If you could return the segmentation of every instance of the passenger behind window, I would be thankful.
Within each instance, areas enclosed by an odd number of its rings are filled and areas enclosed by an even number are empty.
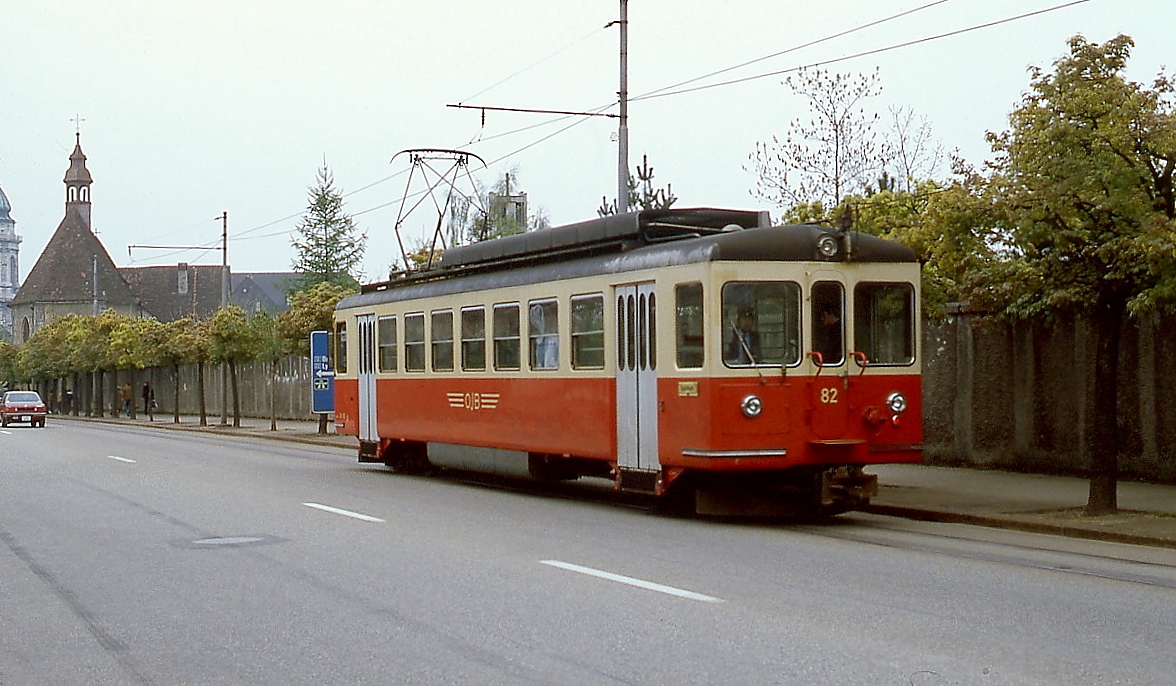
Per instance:
[[[761,359],[760,336],[756,329],[754,312],[750,310],[744,310],[739,313],[736,325],[732,329],[732,334],[727,343],[724,358],[727,363],[733,365],[754,365]]]
[[[557,369],[559,365],[559,357],[557,323],[554,303],[533,303],[529,309],[529,316],[531,328],[532,350],[532,369]]]

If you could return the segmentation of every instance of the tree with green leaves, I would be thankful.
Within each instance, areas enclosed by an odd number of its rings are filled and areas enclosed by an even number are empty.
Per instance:
[[[992,164],[992,194],[1006,229],[1006,248],[1011,258],[995,265],[988,275],[989,288],[983,291],[1007,317],[1039,320],[1063,314],[1083,315],[1093,326],[1097,361],[1093,383],[1093,418],[1087,425],[1086,442],[1092,465],[1087,513],[1106,514],[1117,511],[1119,340],[1125,319],[1176,303],[1176,204],[1172,193],[1176,160],[1176,119],[1171,100],[1173,85],[1162,72],[1150,88],[1126,79],[1125,71],[1134,41],[1122,35],[1098,45],[1078,36],[1069,40],[1069,53],[1056,61],[1051,71],[1032,69],[1030,89],[1010,116],[1010,130],[988,136],[997,158]]]
[[[17,346],[9,340],[0,340],[0,389],[16,382],[18,378],[17,366],[18,350]]]
[[[251,325],[243,310],[237,306],[231,305],[217,311],[209,325],[210,352],[213,362],[228,364],[230,374],[234,427],[240,427],[240,406],[238,376],[238,365],[255,358],[259,352],[260,342],[257,336],[257,329]]]
[[[151,355],[154,363],[171,369],[173,378],[173,423],[180,423],[180,366],[197,361],[197,349],[193,332],[195,321],[191,316],[164,323],[157,323],[146,326],[142,334],[144,343],[151,351]],[[198,384],[201,395],[200,407],[202,415],[204,410],[203,393],[203,374],[201,370]]]
[[[113,385],[116,390],[116,401],[113,405],[113,414],[117,417],[118,407],[117,397],[119,386],[117,372],[118,368],[128,370],[130,378],[123,383],[130,384],[131,400],[128,412],[130,418],[134,419],[137,415],[137,406],[134,400],[134,393],[138,386],[138,371],[155,363],[156,349],[153,343],[158,337],[152,334],[164,326],[156,320],[147,318],[141,319],[124,318],[117,323],[111,332],[109,343],[116,372]],[[151,416],[153,408],[149,406],[143,410]]]
[[[186,361],[195,363],[197,368],[197,385],[199,420],[201,426],[207,426],[206,379],[207,364],[212,363],[210,321],[196,318],[186,318],[186,320],[176,320],[184,324],[171,323],[175,326],[175,334],[169,345],[173,345],[177,348],[179,356]]]
[[[287,355],[283,340],[278,336],[275,318],[265,311],[254,314],[249,320],[249,326],[255,342],[255,352],[254,359],[267,365],[269,375],[268,402],[270,410],[271,431],[277,431],[276,391],[278,367],[281,362]]]
[[[335,305],[345,297],[359,291],[348,287],[326,283],[322,283],[304,291],[292,294],[290,308],[277,316],[275,324],[275,335],[281,343],[282,351],[287,354],[307,355],[309,351],[309,338],[312,331],[333,331]],[[318,434],[327,434],[327,414],[319,414]]]
[[[899,242],[913,249],[922,264],[922,315],[937,320],[944,316],[947,303],[968,299],[992,262],[998,258],[995,212],[988,180],[969,168],[960,160],[956,160],[955,179],[945,183],[927,179],[921,180],[909,190],[887,189],[864,195],[848,195],[837,207],[827,208],[822,202],[802,203],[786,210],[780,220],[785,223],[834,223],[847,212],[851,212],[853,229]]]
[[[111,333],[124,317],[109,309],[95,316],[75,317],[69,319],[66,337],[70,352],[70,365],[80,371],[89,375],[91,392],[87,415],[104,416],[105,394],[105,372],[115,367],[115,356],[109,342]]]
[[[289,353],[306,354],[309,349],[309,332],[320,330],[330,331],[333,327],[334,310],[339,301],[345,297],[360,292],[355,288],[324,283],[291,295],[290,308],[277,316],[277,333],[284,342]]]
[[[366,245],[366,236],[360,234],[351,217],[345,213],[342,192],[334,187],[333,176],[325,162],[317,172],[316,185],[309,189],[309,202],[306,212],[296,227],[298,233],[291,241],[297,255],[291,264],[297,275],[291,285],[291,291],[303,290],[317,283],[328,282],[343,285],[357,285],[361,276],[360,269]]]

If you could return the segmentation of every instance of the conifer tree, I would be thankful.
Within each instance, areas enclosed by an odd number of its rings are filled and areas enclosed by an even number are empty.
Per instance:
[[[317,173],[316,185],[308,190],[309,202],[306,212],[297,226],[297,235],[291,240],[297,254],[291,266],[298,275],[291,285],[291,292],[304,290],[316,284],[325,282],[353,288],[358,284],[359,270],[366,245],[366,236],[359,234],[351,217],[344,212],[342,192],[334,187],[333,177],[325,162]]]

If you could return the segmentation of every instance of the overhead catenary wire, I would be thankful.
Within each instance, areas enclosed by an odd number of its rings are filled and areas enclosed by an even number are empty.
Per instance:
[[[1072,0],[1049,7],[933,35],[774,71],[687,88],[681,87],[823,43],[947,3],[952,0],[937,0],[929,3],[783,50],[628,98],[631,103],[725,87],[796,72],[803,69],[836,64],[873,55],[880,54],[995,27],[1088,3],[1093,0]],[[543,143],[589,120],[565,115],[542,122],[481,138],[476,143],[482,143],[575,119],[572,123],[493,159],[488,165],[495,164]],[[229,240],[240,240],[268,238],[289,234],[293,229],[253,236],[254,232],[303,216],[301,211],[239,233]],[[567,47],[497,82],[467,99],[472,99],[515,77],[567,48]],[[345,194],[347,197],[374,187],[406,173],[404,169]],[[397,199],[350,214],[360,216],[402,203],[405,199]],[[589,110],[600,113],[614,106],[618,103],[614,101]],[[580,40],[590,37],[602,29],[597,29]]]
[[[724,87],[796,72],[806,69],[834,64],[892,51],[1001,25],[1025,19],[1087,3],[1094,0],[1072,0],[1062,4],[956,30],[842,56],[813,62],[808,64],[717,83],[666,92],[656,91],[651,93],[630,98],[630,102],[639,101],[697,92],[714,88]]]
[[[835,33],[767,55],[756,58],[648,92],[639,97],[649,98],[664,91],[668,91],[765,61],[779,57],[862,31],[871,28],[953,1],[954,0],[935,0],[927,4],[891,15],[877,20]]]
[[[561,48],[502,79],[470,96],[459,101],[459,103],[463,103],[480,96],[549,60],[553,58],[605,30],[608,26],[602,26],[576,40],[565,45]]]

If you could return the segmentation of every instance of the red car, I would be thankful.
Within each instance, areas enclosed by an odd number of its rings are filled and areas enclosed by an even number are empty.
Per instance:
[[[32,426],[44,427],[47,414],[47,409],[39,394],[33,391],[10,391],[5,393],[0,401],[0,425],[5,427],[14,422],[28,422]]]

